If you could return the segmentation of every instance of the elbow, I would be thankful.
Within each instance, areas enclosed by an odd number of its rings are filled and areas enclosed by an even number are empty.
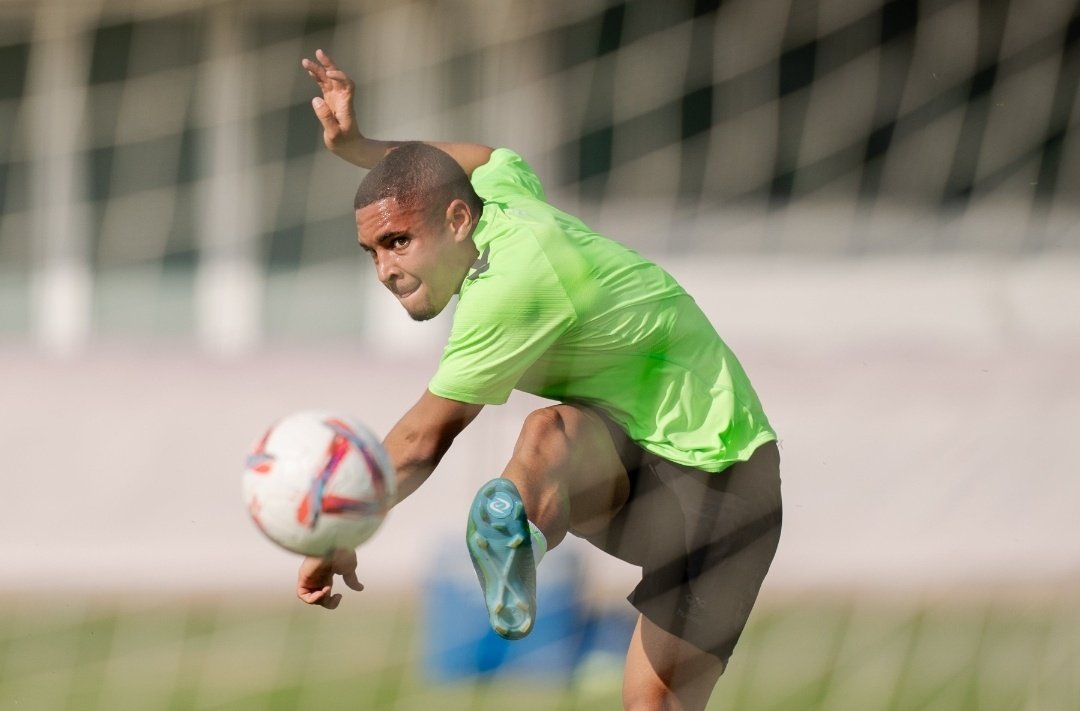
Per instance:
[[[439,436],[434,433],[417,430],[413,430],[399,433],[398,441],[393,443],[387,441],[387,447],[398,468],[416,468],[433,469],[438,464],[449,449],[454,439]]]

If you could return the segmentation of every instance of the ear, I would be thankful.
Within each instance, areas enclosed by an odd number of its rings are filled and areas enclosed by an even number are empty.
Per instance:
[[[467,238],[470,234],[470,229],[473,219],[469,205],[463,199],[454,199],[447,208],[446,219],[447,226],[455,235],[457,239]]]

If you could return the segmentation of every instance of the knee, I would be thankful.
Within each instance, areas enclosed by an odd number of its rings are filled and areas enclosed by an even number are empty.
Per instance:
[[[515,456],[526,461],[544,465],[548,469],[561,469],[572,466],[580,455],[581,444],[578,424],[575,419],[581,415],[571,407],[560,404],[533,411],[525,419],[515,449]]]
[[[529,446],[540,447],[548,451],[565,447],[567,439],[567,413],[563,412],[563,406],[551,406],[534,411],[526,416],[518,442]]]
[[[625,679],[622,694],[623,711],[653,711],[671,707],[672,698],[668,690],[661,686],[655,685],[651,687],[641,684],[627,683]]]
[[[628,675],[624,677],[622,696],[624,711],[656,711],[662,709],[705,709],[722,670],[718,672],[675,682],[646,674],[643,678],[632,678]]]
[[[705,709],[711,696],[712,687],[703,686],[693,689],[683,687],[674,688],[659,681],[640,684],[628,684],[624,683],[622,697],[624,711],[654,711],[672,709],[683,709],[688,711],[692,709]]]
[[[713,690],[725,668],[726,662],[665,631],[643,616],[639,616],[639,622],[628,649],[623,686],[623,701],[625,709],[705,709]]]

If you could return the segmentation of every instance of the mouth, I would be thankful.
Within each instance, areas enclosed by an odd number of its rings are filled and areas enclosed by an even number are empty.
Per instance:
[[[404,290],[400,290],[390,287],[390,290],[399,300],[404,299],[416,292],[419,288],[419,284]]]
[[[410,286],[404,286],[400,280],[394,279],[394,280],[382,282],[382,285],[387,287],[387,291],[398,298],[402,298],[420,289],[420,282],[416,282]]]

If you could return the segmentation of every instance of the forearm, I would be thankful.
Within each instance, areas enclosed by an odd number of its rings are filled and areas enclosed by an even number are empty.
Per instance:
[[[362,137],[352,142],[331,148],[336,155],[355,165],[370,171],[388,152],[408,141],[392,141],[371,139]],[[493,149],[479,144],[430,141],[422,141],[443,151],[452,157],[470,177],[475,169],[488,161]]]
[[[432,474],[448,449],[450,442],[441,442],[433,433],[411,428],[408,421],[398,423],[388,434],[384,442],[384,446],[394,466],[396,482],[396,493],[394,505],[402,501],[418,489]]]
[[[425,482],[435,469],[435,465],[431,462],[417,461],[410,461],[395,465],[396,481],[396,493],[393,505],[395,506],[417,490]]]
[[[332,152],[339,157],[359,167],[370,170],[391,150],[402,143],[398,141],[385,141],[362,137],[353,142],[331,148]]]
[[[482,405],[468,404],[440,397],[426,391],[418,401],[387,434],[383,444],[395,468],[397,488],[396,502],[400,502],[419,488],[433,472],[457,436],[480,412]]]

